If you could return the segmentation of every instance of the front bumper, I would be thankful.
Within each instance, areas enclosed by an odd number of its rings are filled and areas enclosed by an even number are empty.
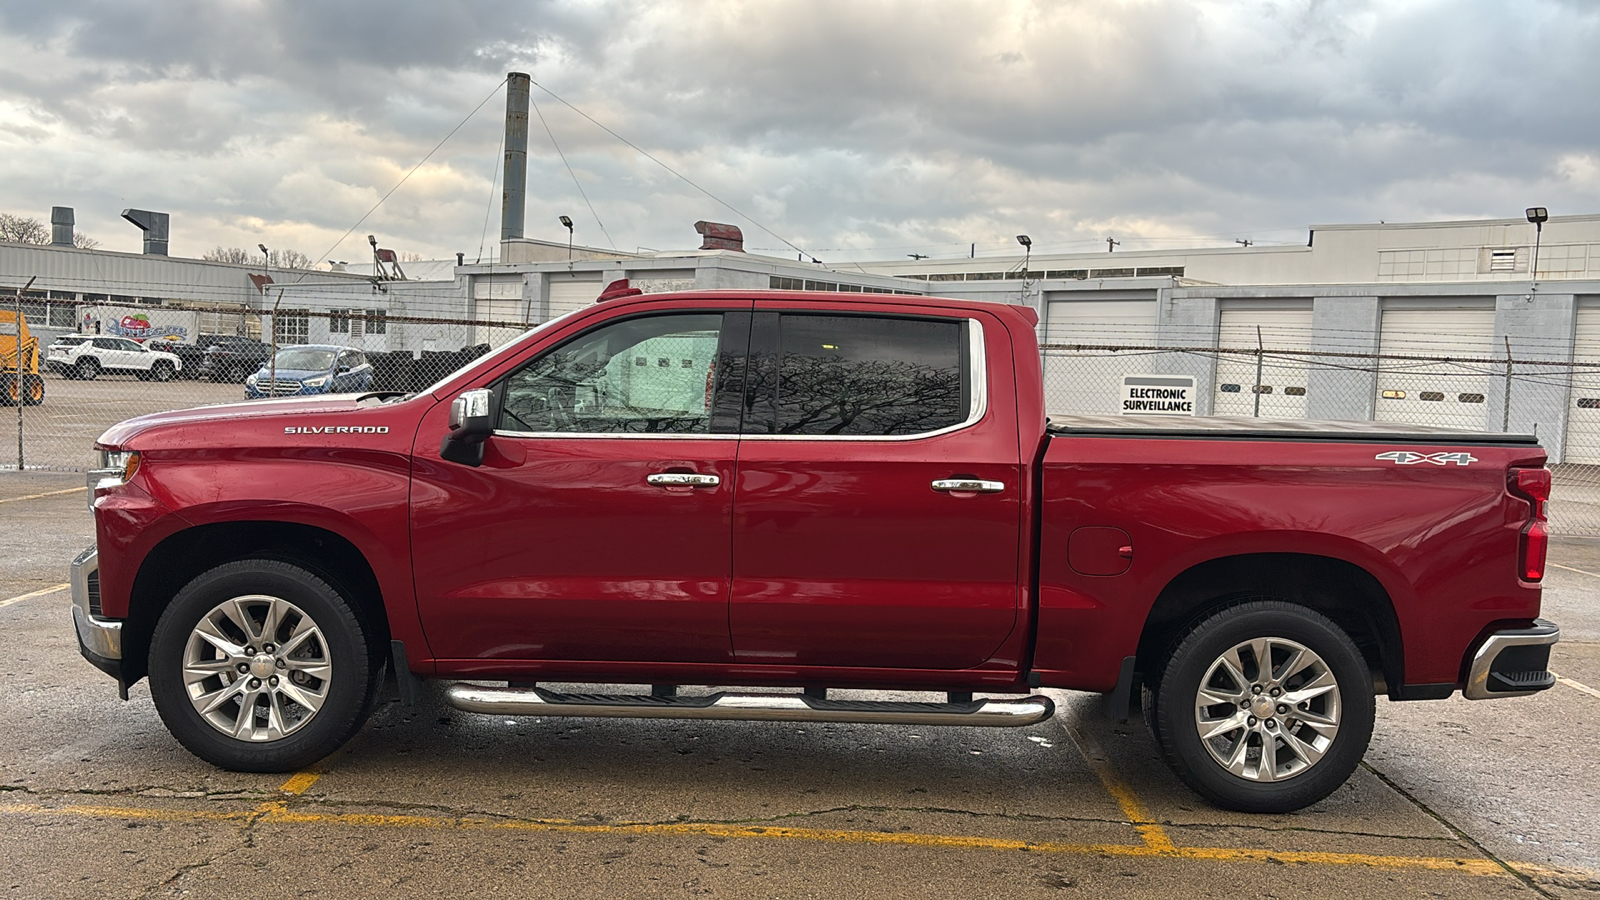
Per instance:
[[[1530,627],[1497,631],[1487,637],[1472,657],[1463,694],[1467,699],[1476,700],[1526,696],[1547,689],[1555,684],[1555,676],[1547,670],[1550,649],[1559,639],[1559,627],[1554,623],[1537,618]]]
[[[97,548],[90,546],[72,561],[70,578],[74,623],[81,653],[90,663],[118,680],[119,686],[125,692],[122,668],[122,639],[123,621],[105,618],[100,615]]]

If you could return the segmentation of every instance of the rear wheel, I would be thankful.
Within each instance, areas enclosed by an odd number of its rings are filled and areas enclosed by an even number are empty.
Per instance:
[[[101,367],[97,360],[91,357],[83,357],[75,364],[75,377],[82,380],[93,380],[99,375]]]
[[[152,696],[167,728],[193,754],[220,767],[237,771],[278,772],[296,770],[334,752],[361,728],[375,694],[382,657],[372,651],[370,636],[350,601],[324,580],[302,568],[277,560],[253,559],[224,564],[199,576],[180,591],[157,622],[150,649],[149,676]]]
[[[16,375],[11,373],[0,373],[0,406],[14,406],[21,402],[21,387]]]
[[[1375,710],[1371,675],[1358,648],[1336,624],[1315,611],[1282,601],[1253,601],[1224,609],[1198,623],[1176,646],[1161,676],[1151,717],[1160,749],[1168,764],[1191,788],[1218,806],[1249,812],[1286,813],[1316,803],[1344,784],[1359,763],[1370,740]]]
[[[24,374],[21,388],[22,402],[28,406],[37,406],[42,404],[45,394],[45,386],[44,381],[38,374]]]

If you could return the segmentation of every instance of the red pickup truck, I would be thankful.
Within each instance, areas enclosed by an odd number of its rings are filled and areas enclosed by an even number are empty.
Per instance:
[[[550,322],[417,394],[365,394],[193,409],[129,419],[100,436],[103,467],[91,476],[97,543],[72,563],[75,625],[84,656],[127,687],[147,675],[157,709],[176,739],[199,757],[231,770],[290,771],[332,752],[362,727],[389,664],[408,703],[423,679],[449,680],[444,699],[459,709],[503,715],[655,717],[1002,726],[1035,724],[1054,714],[1039,686],[1105,693],[1119,717],[1142,705],[1166,760],[1196,791],[1218,805],[1259,812],[1297,809],[1325,797],[1348,778],[1369,744],[1377,692],[1398,700],[1515,697],[1550,687],[1547,659],[1559,629],[1539,617],[1550,476],[1534,438],[1388,425],[1162,417],[1047,417],[1033,312],[1021,306],[905,296],[723,291],[641,296],[619,282],[594,305]],[[907,699],[843,699],[829,689],[907,692]],[[568,683],[642,686],[572,693]]]

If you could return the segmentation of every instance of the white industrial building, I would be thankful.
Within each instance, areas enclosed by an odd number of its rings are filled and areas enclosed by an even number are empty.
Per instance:
[[[508,341],[525,327],[591,302],[610,281],[625,278],[648,292],[688,289],[785,289],[932,294],[1032,305],[1038,312],[1047,355],[1051,412],[1115,412],[1120,377],[1141,371],[1192,376],[1200,413],[1409,421],[1493,430],[1536,430],[1556,460],[1600,464],[1600,216],[1553,217],[1543,226],[1534,273],[1535,228],[1522,218],[1463,222],[1316,226],[1304,245],[1058,254],[1042,253],[935,260],[894,260],[827,266],[721,248],[637,255],[519,238],[506,240],[497,263],[410,263],[406,280],[385,280],[365,271],[297,273],[260,289],[250,276],[261,269],[175,258],[0,243],[0,288],[11,289],[37,274],[33,297],[52,325],[67,325],[65,304],[130,299],[168,304],[280,310],[279,339],[337,343],[412,354]],[[1457,363],[1376,361],[1372,356],[1449,357]],[[1505,379],[1508,346],[1517,368]]]

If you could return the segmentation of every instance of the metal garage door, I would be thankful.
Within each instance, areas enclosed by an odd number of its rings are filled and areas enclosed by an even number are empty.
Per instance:
[[[1213,410],[1215,415],[1302,418],[1306,417],[1307,357],[1272,355],[1274,350],[1304,351],[1312,349],[1312,308],[1306,306],[1292,309],[1223,308],[1220,315],[1219,348],[1256,350],[1260,346],[1265,348],[1258,365],[1256,355],[1219,354],[1216,379],[1217,389]]]
[[[1148,352],[1068,351],[1044,350],[1046,414],[1116,414],[1119,409],[1122,376],[1130,374],[1147,374],[1153,354]],[[1082,301],[1062,300],[1049,302],[1045,334],[1046,345],[1076,344],[1149,346],[1156,343],[1157,306],[1153,300]]]
[[[599,280],[579,281],[551,281],[549,288],[549,319],[592,304],[602,291],[602,284]]]
[[[1600,368],[1574,368],[1572,376],[1572,386],[1569,399],[1569,416],[1563,461],[1573,463],[1600,464]],[[1575,362],[1600,364],[1600,306],[1579,306],[1576,315],[1576,329],[1573,356]],[[1544,380],[1554,380],[1560,376],[1546,375]]]
[[[1456,363],[1381,359],[1377,379],[1376,416],[1377,420],[1480,430],[1488,428],[1486,398],[1498,382],[1486,363]],[[1494,342],[1495,310],[1487,306],[1479,308],[1390,309],[1383,310],[1380,337],[1380,355],[1488,358],[1496,355]]]

